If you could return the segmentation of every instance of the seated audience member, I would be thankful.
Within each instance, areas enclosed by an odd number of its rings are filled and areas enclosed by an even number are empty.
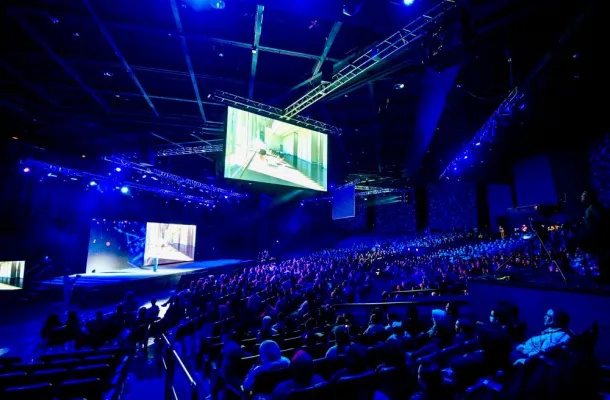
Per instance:
[[[363,374],[369,370],[367,363],[367,356],[366,352],[367,348],[359,344],[355,344],[350,346],[345,355],[345,368],[338,371],[332,376],[331,381],[335,382],[343,377]]]
[[[312,357],[304,351],[300,350],[292,357],[290,366],[293,378],[281,383],[276,387],[271,396],[271,400],[282,400],[286,398],[291,391],[311,387],[323,382],[325,381],[320,375],[314,374],[314,367]]]
[[[369,325],[363,334],[370,336],[378,336],[385,333],[386,330],[382,323],[382,315],[378,313],[373,313],[370,318]]]
[[[328,349],[326,353],[325,358],[331,359],[335,359],[340,356],[345,355],[350,348],[351,342],[349,331],[345,326],[341,326],[336,328],[334,332],[336,344],[332,346]]]
[[[279,312],[277,316],[277,322],[274,324],[272,329],[279,333],[279,334],[284,335],[286,332],[286,314],[282,312]]]
[[[290,366],[290,360],[282,356],[279,345],[275,342],[271,340],[267,340],[262,343],[259,350],[260,356],[259,363],[253,367],[247,374],[243,384],[244,390],[248,391],[252,389],[257,375],[262,372],[279,370]]]
[[[432,311],[432,317],[433,325],[430,330],[419,335],[418,339],[422,340],[427,344],[410,354],[412,359],[417,359],[432,353],[450,345],[453,339],[454,327],[449,324],[450,320],[444,310],[436,309]]]
[[[375,393],[375,399],[394,399],[403,398],[412,392],[411,387],[411,383],[409,377],[411,374],[411,367],[407,368],[406,359],[406,355],[402,343],[395,341],[390,341],[385,343],[383,348],[384,356],[384,363],[377,368],[377,372],[380,378],[384,375],[384,369],[391,368],[392,372],[389,374],[385,374],[385,379],[381,379],[378,392]]]
[[[435,364],[428,366],[421,364],[418,369],[418,381],[422,391],[411,396],[411,400],[442,400],[449,399],[452,397],[444,385],[442,373],[439,367]]]
[[[148,318],[153,320],[159,317],[160,309],[158,305],[157,304],[157,299],[153,298],[152,300],[151,298],[151,305],[147,310],[147,314],[146,314]]]
[[[90,321],[86,324],[86,328],[89,334],[89,343],[94,347],[100,347],[104,344],[107,334],[108,327],[107,323],[104,318],[104,315],[102,311],[97,311],[94,319]]]
[[[388,337],[387,342],[392,341],[399,341],[397,342],[403,343],[410,338],[409,334],[406,332],[401,321],[393,321],[392,324],[391,334],[389,338]]]
[[[278,333],[272,326],[272,319],[270,316],[266,316],[262,319],[261,328],[261,329],[258,334],[258,340],[260,344],[266,340],[269,340],[275,335]]]
[[[416,306],[409,306],[407,313],[407,318],[404,325],[406,331],[409,335],[413,337],[419,335],[424,329],[420,320],[419,319],[419,312]]]
[[[400,320],[397,314],[395,313],[388,313],[387,320],[388,318],[388,323],[385,328],[388,332],[392,332],[393,330],[393,323],[396,322],[400,322]]]
[[[125,299],[124,304],[123,302],[125,312],[128,314],[134,314],[138,311],[139,307],[139,306],[136,300],[133,292],[128,292]]]
[[[523,362],[525,359],[548,351],[555,347],[566,344],[572,340],[574,336],[573,332],[569,328],[570,318],[567,313],[559,310],[549,309],[544,317],[544,325],[545,329],[540,334],[529,339],[523,343],[517,346],[516,350],[522,357],[516,362]]]
[[[469,319],[465,318],[458,318],[455,323],[455,332],[456,334],[454,338],[454,344],[460,344],[475,338],[475,330],[472,324]]]
[[[49,314],[41,330],[41,337],[44,343],[47,344],[52,332],[56,329],[62,326],[62,323],[59,318],[58,314]]]

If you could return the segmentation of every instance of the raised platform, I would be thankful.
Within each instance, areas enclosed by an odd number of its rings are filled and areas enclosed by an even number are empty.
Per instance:
[[[579,283],[547,282],[517,282],[509,280],[483,279],[477,279],[468,281],[468,289],[471,309],[479,321],[488,321],[491,308],[500,301],[510,301],[520,308],[520,319],[527,324],[527,336],[530,337],[540,333],[543,328],[543,318],[547,310],[551,308],[560,309],[568,313],[571,318],[571,328],[575,333],[579,333],[588,328],[596,321],[599,325],[599,337],[596,349],[596,357],[605,364],[610,363],[610,290],[593,284],[589,285],[583,285]]]
[[[83,307],[94,307],[111,302],[118,301],[124,298],[125,292],[131,291],[137,294],[142,294],[177,288],[180,280],[187,276],[192,280],[205,275],[218,273],[244,267],[252,263],[252,260],[226,259],[200,261],[159,266],[157,272],[153,272],[152,267],[127,269],[113,272],[106,272],[81,274],[81,278],[76,280],[72,302]],[[63,277],[58,277],[49,281],[39,282],[36,290],[53,292],[55,297],[63,295]]]

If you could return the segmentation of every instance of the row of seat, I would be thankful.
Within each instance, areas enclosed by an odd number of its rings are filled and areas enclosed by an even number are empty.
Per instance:
[[[127,376],[131,359],[129,355],[121,357],[123,350],[119,348],[107,348],[99,351],[88,350],[65,353],[45,354],[36,361],[31,363],[21,363],[22,359],[14,358],[10,361],[4,358],[3,367],[0,371],[0,398],[6,398],[70,398],[74,397],[85,398],[99,398],[103,397],[116,400],[121,392],[123,384]],[[102,394],[109,391],[108,397]]]
[[[88,400],[104,400],[104,394],[103,383],[100,379],[94,378],[88,379],[66,381],[55,385],[51,383],[44,383],[22,386],[8,388],[0,394],[3,400],[53,400],[57,398],[64,399],[86,398]]]

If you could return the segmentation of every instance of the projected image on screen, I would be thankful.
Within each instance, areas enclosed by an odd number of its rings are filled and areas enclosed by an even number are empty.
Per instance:
[[[248,112],[229,107],[228,111],[225,165],[225,178],[228,178],[289,186],[320,191],[327,191],[327,135],[290,124]]]
[[[160,265],[181,262],[188,262],[194,260],[196,233],[196,225],[190,225],[168,224],[162,223],[148,223],[146,230],[146,247],[144,257],[144,265],[154,265],[156,261]]]
[[[86,272],[91,273],[113,272],[133,268],[141,268],[144,264],[144,255],[146,235],[146,224],[141,222],[109,220],[103,219],[94,219],[91,226],[88,257],[87,261]]]
[[[25,261],[0,261],[0,291],[5,290],[18,290],[23,288],[23,284],[25,265]]]

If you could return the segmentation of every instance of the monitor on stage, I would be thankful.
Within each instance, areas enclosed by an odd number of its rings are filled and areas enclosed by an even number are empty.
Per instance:
[[[224,177],[226,178],[287,186],[318,191],[327,191],[328,136],[324,134],[288,123],[231,107],[228,107],[226,146]]]
[[[160,265],[165,264],[194,261],[196,236],[196,225],[187,225],[149,222],[146,226],[146,243],[144,255],[144,265],[148,266],[156,264]]]
[[[23,288],[23,284],[25,267],[25,261],[0,261],[0,291],[7,290],[18,290]]]

